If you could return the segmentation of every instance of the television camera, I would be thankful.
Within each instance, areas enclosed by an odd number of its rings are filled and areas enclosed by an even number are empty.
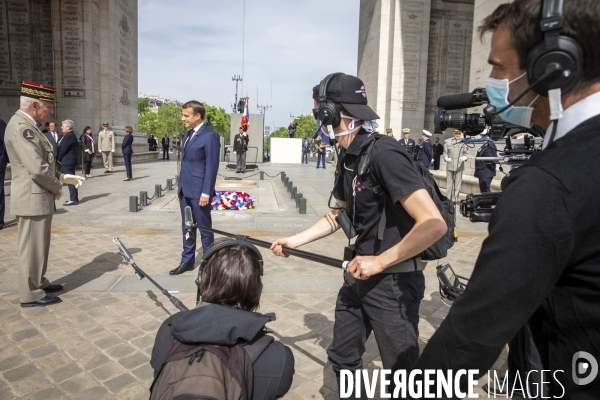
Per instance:
[[[496,142],[504,140],[506,145],[503,151],[499,151],[499,157],[476,157],[475,160],[498,163],[511,166],[511,170],[518,168],[536,152],[540,150],[545,133],[544,128],[535,124],[529,128],[520,126],[506,122],[492,112],[489,107],[484,110],[484,114],[474,113],[464,113],[461,109],[482,106],[489,103],[485,88],[476,88],[474,92],[442,96],[437,101],[438,108],[434,109],[434,133],[440,134],[449,128],[455,128],[460,130],[466,135],[464,140],[467,144],[479,142],[470,138],[481,133],[487,128],[490,139]],[[493,210],[501,193],[477,193],[467,195],[467,200],[460,200],[460,211],[462,215],[469,218],[473,222],[489,222]],[[502,180],[502,188],[510,172]]]

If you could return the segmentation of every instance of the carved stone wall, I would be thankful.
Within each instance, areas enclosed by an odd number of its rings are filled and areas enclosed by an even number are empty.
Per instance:
[[[119,153],[124,127],[130,125],[137,131],[137,95],[138,91],[137,70],[137,0],[7,0],[0,2],[0,118],[9,120],[19,106],[20,83],[24,80],[54,86],[56,90],[55,114],[50,116],[50,120],[61,121],[68,118],[75,122],[75,134],[80,134],[85,126],[91,126],[95,134],[103,122],[108,122],[117,134],[117,149]],[[134,152],[140,153],[148,149],[145,136],[135,132]]]
[[[365,83],[369,97],[369,103],[380,116],[380,131],[391,127],[395,136],[400,138],[401,128],[410,128],[412,137],[420,137],[423,128],[433,131],[433,110],[438,97],[445,94],[465,92],[469,86],[469,81],[473,10],[473,0],[361,0],[360,7],[358,74]]]

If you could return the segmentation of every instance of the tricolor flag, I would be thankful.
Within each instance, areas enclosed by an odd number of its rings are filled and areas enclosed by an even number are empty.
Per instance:
[[[241,125],[243,130],[243,132],[247,132],[248,129],[250,116],[249,115],[249,99],[247,96],[244,100],[244,109],[242,117]]]

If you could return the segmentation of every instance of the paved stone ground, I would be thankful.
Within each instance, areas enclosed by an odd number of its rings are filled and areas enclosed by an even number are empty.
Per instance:
[[[133,254],[137,264],[190,307],[195,303],[194,273],[170,278],[168,271],[178,265],[181,249],[180,214],[173,192],[169,192],[138,213],[128,213],[128,197],[146,189],[152,195],[154,185],[176,175],[176,162],[159,161],[145,164],[133,164],[134,181],[124,182],[124,167],[117,167],[114,174],[102,174],[99,168],[93,169],[94,178],[86,182],[80,190],[81,205],[73,207],[59,206],[53,220],[52,239],[47,277],[54,283],[64,284],[61,304],[44,308],[20,308],[17,290],[17,228],[8,208],[8,227],[0,232],[0,399],[24,398],[39,399],[81,398],[86,399],[146,399],[152,376],[149,360],[155,334],[161,322],[176,310],[164,296],[146,280],[138,281],[111,241],[118,236]],[[277,313],[277,321],[268,324],[274,335],[292,347],[296,361],[293,386],[286,399],[335,399],[336,382],[324,351],[332,340],[333,314],[336,295],[342,281],[341,270],[292,257],[286,259],[275,257],[265,248],[262,252],[265,259],[264,291],[260,311]],[[299,215],[279,176],[261,181],[249,171],[244,182],[224,181],[220,184],[246,189],[256,200],[257,208],[252,210],[212,212],[214,228],[248,235],[269,241],[301,231],[327,212],[327,201],[333,178],[333,168],[319,169],[312,163],[307,165],[263,165],[261,170],[272,176],[284,170],[308,201],[307,215]],[[483,239],[487,233],[485,224],[472,224],[459,216],[459,240],[443,263],[450,262],[459,274],[469,276]],[[426,269],[427,291],[421,306],[420,341],[423,346],[447,314],[448,306],[440,300],[434,266]],[[304,249],[340,258],[347,239],[339,232],[318,242],[307,245]],[[371,336],[364,359],[367,368],[381,368],[381,362],[375,341]],[[220,173],[227,176],[242,176],[226,169],[222,163]],[[505,370],[505,352],[495,366]]]

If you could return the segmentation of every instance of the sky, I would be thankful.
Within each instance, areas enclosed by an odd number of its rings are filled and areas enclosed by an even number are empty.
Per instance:
[[[193,99],[224,108],[229,112],[235,100],[236,86],[232,79],[233,75],[243,75],[243,82],[239,82],[238,97],[249,96],[251,113],[260,113],[256,105],[272,105],[266,116],[265,125],[288,126],[293,116],[310,113],[312,106],[312,87],[329,73],[340,72],[356,75],[357,63],[359,15],[359,0],[245,0],[245,36],[243,32],[244,0],[138,0],[138,91],[147,95],[152,94],[184,102]]]

